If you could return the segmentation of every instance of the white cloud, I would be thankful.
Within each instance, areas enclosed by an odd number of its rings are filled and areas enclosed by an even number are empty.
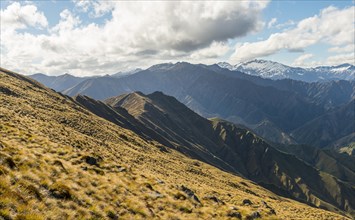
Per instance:
[[[198,60],[205,59],[203,62],[204,63],[209,63],[209,60],[213,62],[217,59],[216,58],[220,57],[224,55],[230,50],[229,46],[224,43],[217,42],[213,42],[209,47],[198,50],[192,54],[191,53],[190,58],[194,60]]]
[[[289,20],[284,23],[277,24],[275,27],[278,29],[289,28],[289,27],[294,25],[296,24],[293,20]]]
[[[295,59],[293,63],[292,62],[292,66],[306,66],[310,63],[309,60],[310,59],[314,57],[314,55],[309,53],[305,54],[304,54]]]
[[[77,6],[88,13],[93,10],[97,14],[111,12],[113,17],[100,26],[94,23],[86,25],[82,24],[79,17],[69,10],[65,10],[60,14],[61,20],[53,27],[48,27],[49,33],[37,35],[29,33],[13,32],[2,36],[1,46],[2,50],[1,57],[1,66],[25,73],[42,72],[52,74],[67,72],[79,75],[102,74],[113,73],[126,68],[146,67],[154,63],[193,59],[197,62],[204,61],[225,53],[227,49],[226,42],[230,39],[247,35],[249,33],[257,31],[262,27],[261,14],[268,2],[264,1],[256,2],[251,0],[238,2],[234,1],[172,2],[168,1],[156,2],[142,2],[110,1],[110,5],[100,1],[87,3],[83,1],[77,2]],[[3,14],[7,16],[12,7],[23,8],[30,6],[35,13],[31,24],[40,27],[47,27],[47,22],[42,12],[38,12],[36,6],[13,3],[1,12],[1,24],[3,24]]]
[[[46,18],[42,12],[38,12],[36,6],[32,5],[25,5],[21,6],[21,4],[17,2],[14,2],[5,9],[0,11],[1,25],[1,32],[6,31],[20,29],[24,29],[28,27],[44,28],[48,26],[48,22]]]
[[[272,28],[277,22],[277,18],[272,18],[268,23],[267,27],[268,25],[268,28]]]
[[[350,44],[345,46],[339,47],[340,46],[333,47],[328,50],[329,52],[340,53],[352,52],[355,51],[355,44]]]
[[[355,65],[355,53],[353,52],[351,53],[343,54],[331,56],[327,58],[327,64],[330,65],[336,65],[344,63],[348,63],[354,65]]]
[[[100,17],[110,12],[114,9],[116,4],[115,1],[108,1],[100,0],[102,1],[96,0],[73,0],[74,3],[76,7],[77,8],[81,11],[83,12],[87,12],[90,11],[89,15],[92,17]]]
[[[78,16],[74,16],[67,8],[60,13],[60,18],[61,18],[58,24],[52,28],[52,31],[58,32],[59,31],[68,31],[72,30],[80,24],[81,22],[80,18]]]
[[[237,45],[235,51],[230,58],[230,62],[238,62],[271,55],[279,52],[282,50],[287,50],[291,52],[301,52],[310,46],[319,43],[323,43],[334,46],[341,47],[345,45],[354,45],[354,14],[355,6],[343,9],[338,9],[331,6],[322,10],[319,15],[307,18],[300,21],[295,28],[281,32],[272,34],[267,40],[250,43],[245,43]]]
[[[84,12],[88,12],[89,8],[92,7],[92,1],[76,0],[72,0],[76,7],[77,8],[81,11]]]

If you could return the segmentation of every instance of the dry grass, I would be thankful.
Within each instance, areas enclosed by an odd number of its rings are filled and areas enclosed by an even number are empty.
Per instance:
[[[224,172],[206,164],[188,158],[173,150],[169,153],[160,152],[158,143],[145,141],[132,132],[119,127],[92,114],[83,109],[69,99],[51,91],[14,78],[4,73],[0,74],[0,219],[151,219],[233,219],[240,214],[243,219],[249,219],[257,211],[263,219],[344,219],[340,215],[305,205],[276,195],[240,177]],[[253,204],[243,205],[243,199],[249,199]],[[95,158],[95,163],[88,161],[88,157]]]

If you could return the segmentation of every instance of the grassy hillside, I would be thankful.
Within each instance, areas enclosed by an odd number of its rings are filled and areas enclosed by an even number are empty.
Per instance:
[[[71,99],[54,92],[31,80],[0,68],[0,217],[4,219],[119,219],[214,219],[226,219],[241,216],[244,220],[259,216],[266,219],[346,219],[340,215],[280,197],[245,179],[219,170],[206,164],[188,158],[173,150],[161,151],[163,146],[153,141],[145,141],[132,132],[94,115],[81,107]]]

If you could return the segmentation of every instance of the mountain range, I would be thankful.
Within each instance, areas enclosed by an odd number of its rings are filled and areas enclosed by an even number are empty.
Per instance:
[[[115,96],[136,91],[140,91],[146,94],[161,91],[165,94],[172,96],[200,115],[207,118],[218,117],[236,124],[245,126],[272,143],[301,144],[306,144],[322,148],[326,147],[330,148],[334,147],[339,148],[347,146],[353,142],[354,128],[352,107],[355,94],[355,81],[341,80],[308,83],[289,79],[277,80],[266,79],[223,68],[217,65],[197,65],[181,62],[174,64],[160,64],[138,72],[118,78],[109,76],[97,77],[85,79],[74,86],[61,91],[71,97],[79,94],[86,95],[95,99],[102,100]],[[310,128],[318,133],[310,133]],[[334,129],[330,128],[330,124]]]
[[[253,60],[250,61],[239,63],[235,65],[232,65],[226,62],[222,62],[218,63],[219,66],[234,71],[240,71],[247,74],[258,76],[265,78],[276,79],[291,79],[304,81],[309,82],[325,81],[334,80],[353,80],[355,77],[355,66],[348,64],[343,64],[335,66],[322,66],[309,68],[293,67],[289,66],[276,62],[264,60]]]
[[[208,219],[215,218],[221,219],[236,218],[251,219],[260,218],[343,219],[354,215],[355,199],[354,183],[355,177],[354,157],[338,153],[330,149],[325,150],[304,145],[294,145],[270,144],[246,128],[218,118],[207,119],[191,110],[177,99],[160,92],[145,93],[139,92],[129,92],[100,101],[83,95],[68,96],[55,92],[28,78],[4,69],[0,69],[1,131],[0,175],[5,176],[0,181],[0,216],[23,218],[36,217],[41,220],[41,213],[52,216],[63,216],[67,218],[158,218]],[[217,80],[215,73],[228,87],[227,79],[238,88],[257,86],[253,94],[259,96],[252,101],[260,106],[267,105],[260,100],[268,96],[261,96],[262,90],[272,93],[278,91],[273,87],[262,87],[248,81],[225,76],[206,67],[200,74],[201,66],[182,63],[175,65],[156,66],[149,70],[121,78],[126,80],[123,85],[132,85],[131,77],[153,76],[162,80],[167,73],[173,79],[178,75],[182,81],[176,86],[180,86],[188,79],[198,78],[201,83],[191,94],[191,99],[205,95],[197,93],[211,80]],[[314,103],[304,101],[295,99],[292,105],[313,107]],[[80,83],[107,80],[116,82],[110,76],[86,80]],[[282,92],[288,97],[297,98],[297,94]],[[212,92],[225,91],[221,85]],[[148,91],[151,82],[141,86]],[[334,106],[332,115],[337,115],[338,107]],[[287,197],[306,203],[311,207],[287,198]],[[321,209],[326,209],[343,215],[328,212]],[[238,91],[232,91],[232,95],[238,95]],[[347,111],[345,106],[338,111]],[[286,127],[293,123],[280,124]],[[275,99],[273,104],[281,105]],[[213,107],[205,104],[207,110]],[[106,92],[112,92],[108,86]],[[322,105],[319,111],[325,111]],[[221,98],[218,93],[214,98]]]

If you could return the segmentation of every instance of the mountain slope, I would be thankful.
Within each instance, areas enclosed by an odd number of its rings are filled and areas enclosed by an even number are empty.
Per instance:
[[[281,151],[294,155],[299,158],[303,161],[320,170],[330,174],[336,177],[341,180],[348,182],[353,183],[355,182],[355,158],[347,155],[347,154],[338,153],[334,150],[330,149],[321,149],[307,145],[280,145],[274,144],[274,146]]]
[[[352,185],[338,180],[328,174],[319,171],[301,161],[293,156],[279,152],[269,145],[246,130],[238,128],[234,125],[230,123],[218,120],[209,121],[201,117],[187,108],[176,100],[175,98],[166,96],[158,91],[149,95],[144,95],[141,93],[134,93],[108,99],[106,102],[114,108],[117,107],[125,108],[128,112],[147,127],[159,133],[174,144],[178,150],[194,158],[201,159],[216,166],[220,166],[220,162],[215,160],[211,160],[210,157],[202,156],[201,152],[223,161],[233,168],[222,167],[232,172],[236,170],[244,176],[249,178],[270,189],[312,204],[333,209],[331,204],[351,212],[352,208],[348,209],[349,204],[351,206],[355,205],[352,201],[355,197],[354,193],[347,194],[352,190]],[[349,171],[349,177],[353,179],[355,175],[353,171]],[[342,200],[336,200],[339,196],[337,189],[340,189]],[[346,195],[341,194],[346,191]]]
[[[345,105],[325,114],[318,117],[309,122],[293,131],[291,134],[299,143],[306,143],[314,146],[325,147],[331,145],[338,140],[347,136],[355,134],[355,98],[352,101]]]
[[[318,219],[326,218],[345,219],[340,215],[319,209],[313,208],[297,202],[277,196],[247,180],[221,171],[209,165],[189,159],[173,150],[163,154],[159,149],[157,143],[143,140],[134,133],[94,115],[69,98],[53,91],[30,79],[4,69],[0,69],[0,194],[0,217],[7,219],[69,219],[92,218],[115,219],[119,218],[136,219],[152,218],[209,219],[213,218],[224,219],[240,215],[244,218],[257,214],[267,219],[295,217]],[[253,205],[243,205],[243,199],[249,199]]]
[[[307,82],[288,79],[273,80],[243,73],[239,71],[231,71],[227,69],[221,67],[217,65],[211,65],[207,67],[217,73],[230,77],[247,80],[255,84],[263,86],[270,86],[282,91],[287,91],[292,92],[297,94],[308,101],[321,106],[327,109],[331,109],[347,103],[353,98],[355,97],[355,81],[353,80],[349,81],[345,80],[336,80],[320,82]]]
[[[281,153],[262,141],[258,141],[252,135],[242,134],[235,128],[233,124],[216,121],[213,126],[222,134],[225,134],[225,138],[224,143],[234,146],[234,151],[238,152],[242,159],[248,171],[248,177],[273,191],[296,198],[302,201],[310,203],[320,207],[326,207],[332,209],[328,203],[335,204],[339,208],[341,207],[347,209],[349,204],[354,204],[354,186],[352,182],[347,183],[343,182],[324,172],[322,172],[303,162],[292,155]],[[351,197],[345,198],[339,200],[340,196],[336,195],[341,191]],[[235,135],[244,141],[238,144]],[[349,170],[349,175],[353,178],[355,173]],[[347,210],[353,214],[353,207]]]
[[[0,205],[0,214],[3,218],[44,219],[49,216],[60,219],[73,218],[105,218],[109,219],[124,218],[173,218],[177,216],[181,219],[206,219],[215,218],[222,219],[242,215],[244,219],[248,216],[260,215],[264,218],[291,218],[296,216],[305,219],[345,219],[336,214],[307,206],[297,202],[277,196],[247,180],[221,171],[206,164],[189,159],[175,151],[161,152],[161,145],[153,141],[146,141],[132,132],[94,115],[69,98],[44,87],[40,84],[27,78],[4,69],[0,69],[0,122],[0,165]],[[248,205],[242,199],[249,199],[253,205]],[[90,102],[101,105],[101,109],[108,110],[98,102]]]

